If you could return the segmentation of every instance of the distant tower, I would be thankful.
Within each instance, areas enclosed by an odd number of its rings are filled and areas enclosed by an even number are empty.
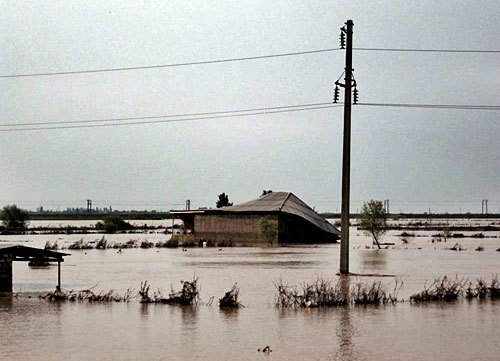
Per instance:
[[[488,214],[488,201],[487,199],[483,199],[482,202],[482,207],[481,214]]]
[[[87,202],[87,213],[90,213],[92,210],[92,200],[88,199]]]
[[[185,208],[186,210],[190,210],[190,200],[188,200],[190,199],[186,200],[185,204]]]
[[[383,207],[386,213],[388,214],[390,213],[389,208],[389,199],[388,199],[384,200],[384,202]]]

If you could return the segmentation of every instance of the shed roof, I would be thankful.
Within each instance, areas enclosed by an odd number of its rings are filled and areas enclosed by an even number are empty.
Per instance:
[[[254,200],[233,206],[219,208],[211,211],[236,212],[282,212],[296,215],[307,220],[324,231],[338,235],[340,235],[340,231],[331,224],[291,192],[271,192]]]
[[[28,258],[32,257],[37,258],[44,258],[51,259],[62,260],[64,256],[68,256],[71,254],[37,248],[24,246],[20,245],[0,245],[0,254],[8,253],[12,253],[15,257]]]

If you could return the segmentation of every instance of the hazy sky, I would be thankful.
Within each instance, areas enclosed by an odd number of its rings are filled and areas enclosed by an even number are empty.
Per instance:
[[[138,66],[252,56],[339,47],[339,29],[348,18],[354,21],[354,47],[453,49],[500,49],[500,2],[496,1],[259,1],[98,1],[0,2],[0,75]],[[0,204],[15,203],[31,209],[43,204],[46,208],[86,206],[85,199],[92,199],[95,205],[117,208],[179,208],[171,204],[190,199],[193,207],[214,206],[218,193],[225,192],[237,203],[258,197],[263,189],[290,191],[321,211],[340,210],[342,131],[342,107],[302,112],[174,123],[27,132],[0,132]],[[332,101],[333,85],[344,69],[344,51],[209,65],[89,74],[0,79],[0,123],[64,121],[201,112]],[[353,212],[367,199],[391,199],[391,210],[480,211],[482,198],[489,199],[489,211],[500,211],[500,124],[498,111],[353,107],[351,195]],[[354,51],[353,62],[361,102],[499,105],[500,54],[408,53]]]

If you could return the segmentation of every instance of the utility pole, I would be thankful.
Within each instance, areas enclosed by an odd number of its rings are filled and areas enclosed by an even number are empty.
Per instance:
[[[341,30],[346,36],[346,52],[345,75],[343,87],[345,88],[344,95],[344,118],[343,141],[342,183],[341,229],[340,271],[341,274],[349,274],[349,241],[350,187],[350,165],[351,131],[351,87],[353,79],[352,74],[352,50],[353,24],[353,20],[348,20],[345,25]]]

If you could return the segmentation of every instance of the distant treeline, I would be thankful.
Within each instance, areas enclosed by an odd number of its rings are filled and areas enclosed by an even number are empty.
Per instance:
[[[496,213],[485,214],[465,213],[402,213],[394,214],[392,213],[387,216],[392,219],[442,219],[470,219],[474,218],[489,219],[500,218],[500,214]],[[109,214],[88,213],[50,212],[42,213],[34,212],[30,212],[30,220],[101,220]],[[128,220],[155,220],[168,219],[172,218],[169,212],[141,211],[113,211],[111,214],[116,215]],[[325,218],[341,218],[340,213],[330,213],[319,213]],[[349,218],[354,219],[359,218],[359,213],[351,213]]]
[[[479,218],[486,219],[493,219],[500,218],[500,214],[496,213],[483,214],[467,213],[406,213],[390,213],[387,218],[394,219],[414,219],[412,218],[421,219],[475,219]],[[321,213],[319,214],[325,218],[340,218],[342,214],[338,213]],[[355,219],[360,217],[360,213],[350,213],[350,219]]]
[[[96,213],[88,213],[50,212],[43,213],[35,212],[30,212],[29,215],[31,220],[100,220],[112,214],[128,220],[158,220],[171,218],[170,213],[168,212],[135,211],[114,211],[108,214]]]

